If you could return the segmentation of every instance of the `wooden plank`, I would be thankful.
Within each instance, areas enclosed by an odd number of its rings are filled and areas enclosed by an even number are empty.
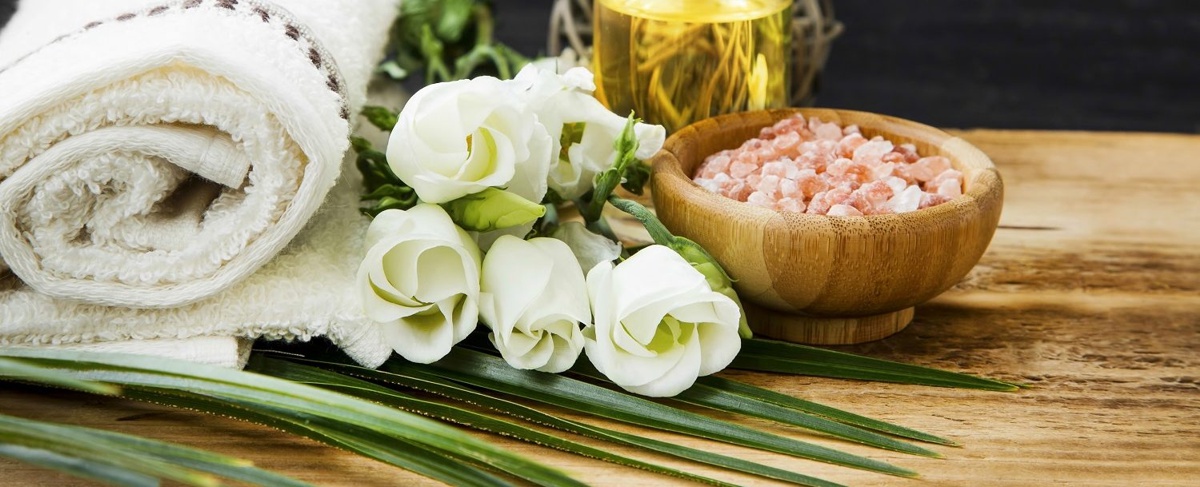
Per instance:
[[[727,371],[724,375],[955,439],[963,448],[934,447],[947,459],[921,459],[838,442],[740,417],[737,421],[920,470],[927,485],[1193,485],[1200,476],[1200,229],[1200,137],[1150,134],[992,131],[959,132],[994,158],[1006,181],[1006,204],[999,231],[979,266],[953,290],[918,309],[914,323],[898,335],[882,341],[841,349],[873,356],[1027,382],[1034,387],[1014,394],[990,393]],[[0,387],[0,412],[115,430],[210,448],[323,485],[427,485],[429,480],[270,429],[184,411],[69,393],[48,393],[7,385]],[[918,485],[909,481],[659,433],[638,432],[854,485]],[[500,444],[559,466],[596,485],[665,485],[664,478],[494,437]],[[71,478],[0,459],[0,486],[86,485]],[[612,448],[741,484],[761,484],[758,480],[616,448]]]

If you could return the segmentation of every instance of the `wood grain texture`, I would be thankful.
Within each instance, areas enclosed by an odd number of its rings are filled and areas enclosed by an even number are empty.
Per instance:
[[[1004,174],[1007,189],[1004,214],[990,248],[975,269],[952,290],[918,307],[912,325],[886,340],[838,349],[879,357],[1029,383],[1033,388],[1016,393],[990,393],[729,371],[722,375],[948,437],[965,445],[961,448],[936,447],[945,460],[915,458],[821,438],[741,416],[729,419],[920,470],[925,481],[904,480],[655,432],[639,433],[754,460],[853,485],[890,486],[998,486],[1053,485],[1096,486],[1189,486],[1200,476],[1200,233],[1200,136],[1051,132],[970,131],[955,132],[988,154]],[[117,400],[0,386],[0,412],[117,430],[215,449],[326,486],[429,485],[427,479],[265,428],[197,414]],[[509,448],[559,466],[596,485],[675,485],[679,482],[500,438],[489,437]],[[0,459],[0,486],[69,486],[89,484],[21,464]],[[610,448],[748,486],[770,483],[620,448]]]
[[[674,233],[691,239],[705,247],[729,272],[742,299],[756,304],[758,320],[750,322],[755,331],[771,337],[811,344],[850,344],[879,339],[904,328],[913,308],[957,284],[976,264],[990,242],[1001,214],[1004,184],[992,162],[978,148],[943,131],[911,121],[863,112],[821,109],[789,109],[727,115],[704,120],[673,134],[652,161],[654,204],[663,223]],[[710,154],[737,147],[767,126],[797,113],[844,125],[858,125],[866,138],[882,136],[896,144],[913,143],[922,156],[944,155],[964,176],[965,194],[943,204],[911,213],[849,217],[837,217],[768,210],[708,192],[690,180],[696,169]]]

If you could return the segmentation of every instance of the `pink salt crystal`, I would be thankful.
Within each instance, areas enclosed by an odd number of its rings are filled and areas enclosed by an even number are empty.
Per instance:
[[[712,179],[700,178],[695,179],[696,184],[708,191],[714,193],[721,194],[721,188],[720,184]]]
[[[851,134],[844,137],[838,142],[838,151],[837,153],[839,157],[852,158],[855,150],[869,141],[859,134]]]
[[[780,178],[776,176],[762,176],[761,180],[757,186],[757,191],[767,195],[773,199],[776,197],[780,184]]]
[[[757,189],[761,183],[763,175],[755,173],[757,174],[752,174],[746,177],[744,180],[751,188]]]
[[[958,197],[962,195],[961,182],[955,180],[946,182],[948,184],[943,184],[938,187],[937,192],[940,195],[950,199]]]
[[[754,173],[754,172],[760,168],[755,164],[747,161],[737,160],[730,165],[729,172],[732,177],[742,179]]]
[[[908,184],[904,179],[897,177],[892,176],[883,180],[889,187],[892,191],[894,195],[904,191]]]
[[[853,183],[857,185],[870,179],[871,169],[869,166],[852,161],[848,159],[842,158],[829,165],[825,173],[833,177],[831,181],[839,183],[846,182]]]
[[[895,213],[903,213],[917,210],[921,201],[923,193],[919,187],[915,186],[909,186],[889,200],[887,204]]]
[[[786,199],[799,197],[799,198],[803,199],[803,193],[800,191],[799,186],[795,180],[791,179],[782,179],[779,183],[779,190],[780,196]]]
[[[910,172],[917,180],[922,182],[931,180],[937,175],[952,168],[949,159],[942,156],[931,156],[920,159],[911,165],[912,170]]]
[[[753,192],[753,188],[743,181],[735,181],[732,185],[727,188],[723,188],[727,191],[724,194],[725,196],[738,201],[745,201],[748,196]]]
[[[792,198],[781,198],[776,204],[775,209],[779,211],[788,211],[800,213],[804,212],[806,208],[804,202],[800,200]]]
[[[801,191],[806,198],[814,198],[817,193],[825,191],[829,189],[828,183],[823,179],[812,169],[802,169],[798,177],[795,179]]]
[[[912,163],[916,162],[920,157],[914,144],[908,143],[904,143],[896,147],[896,152],[903,155],[905,159],[905,162]]]
[[[941,204],[949,200],[950,199],[939,194],[922,193],[922,195],[918,209],[923,209]]]
[[[810,124],[810,128],[814,133],[818,139],[823,140],[837,141],[843,138],[843,131],[835,124],[829,123],[831,124],[823,124],[813,128]]]
[[[897,165],[896,163],[886,162],[874,167],[871,171],[871,177],[876,180],[883,180],[891,177]]]
[[[847,125],[843,130],[843,135],[857,134],[861,135],[861,131],[859,127],[855,124]]]
[[[801,136],[794,132],[788,132],[786,133],[780,134],[772,141],[771,145],[775,150],[785,154],[791,154],[795,152],[801,142]]]
[[[863,216],[862,212],[852,206],[839,204],[831,206],[826,214],[830,216]]]
[[[873,164],[878,164],[884,155],[893,151],[893,145],[890,141],[873,139],[863,144],[854,150],[852,158],[855,162]]]
[[[779,161],[766,163],[762,167],[761,174],[764,176],[786,177],[790,164],[781,160]]]
[[[716,184],[722,189],[727,187],[731,185],[734,181],[728,174],[724,173],[718,173],[712,177],[712,181]]]
[[[856,193],[863,195],[871,207],[879,207],[884,206],[889,199],[894,196],[894,192],[890,186],[884,181],[872,181],[859,188]]]
[[[705,164],[709,169],[711,171],[715,173],[727,173],[732,162],[732,158],[729,156],[728,151],[723,151],[715,156],[707,159]]]
[[[760,191],[755,191],[747,198],[746,202],[752,205],[768,208],[774,208],[775,204],[775,200],[770,196]]]
[[[881,158],[881,162],[884,163],[894,163],[892,164],[907,163],[904,154],[894,151],[884,154]]]
[[[963,174],[959,171],[952,169],[947,169],[936,176],[926,184],[925,189],[930,192],[935,192],[950,197],[961,195],[962,178]]]

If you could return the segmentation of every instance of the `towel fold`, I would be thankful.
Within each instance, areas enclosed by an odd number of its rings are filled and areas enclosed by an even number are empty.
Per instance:
[[[0,34],[0,346],[30,346],[152,354],[240,367],[252,340],[260,337],[299,340],[325,335],[363,365],[377,366],[392,353],[364,315],[353,284],[367,221],[359,212],[360,179],[345,152],[351,119],[366,99],[366,87],[398,8],[398,0],[183,0],[165,3],[143,0],[23,0],[14,18]]]
[[[397,9],[398,0],[184,0],[169,2],[138,0],[23,0],[0,40],[0,260],[20,282],[9,286],[71,303],[142,308],[172,308],[201,302],[241,282],[279,253],[313,216],[338,176],[352,115],[365,100],[366,85]],[[11,307],[9,295],[0,304]]]

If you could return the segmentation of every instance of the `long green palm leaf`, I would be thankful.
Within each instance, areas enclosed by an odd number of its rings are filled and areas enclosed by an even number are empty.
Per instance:
[[[861,356],[813,347],[771,340],[750,339],[744,340],[741,352],[729,367],[739,369],[838,378],[958,388],[1011,392],[1020,389],[1018,385],[974,376]]]
[[[703,385],[723,391],[744,396],[753,400],[771,403],[779,406],[825,417],[842,423],[854,425],[862,428],[909,439],[948,446],[959,446],[957,442],[894,424],[851,413],[836,408],[797,398],[771,390],[716,376],[698,378],[697,384]]]
[[[452,351],[446,359],[432,365],[444,377],[473,386],[510,394],[627,423],[690,435],[823,462],[903,477],[917,477],[916,472],[879,461],[760,431],[685,411],[560,375],[539,373],[514,369],[498,358],[487,354],[459,348]],[[409,366],[395,362],[390,362],[382,367],[388,371]]]
[[[684,446],[620,432],[554,416],[522,404],[479,392],[463,386],[416,366],[402,371],[378,370],[340,362],[304,358],[288,357],[288,360],[309,364],[376,381],[432,393],[451,399],[488,408],[494,411],[560,430],[614,443],[639,448],[730,470],[805,486],[822,487],[840,487],[840,484],[736,458]]]
[[[254,374],[157,358],[107,354],[14,349],[0,350],[0,356],[18,357],[33,363],[73,371],[77,377],[131,386],[188,392],[218,399],[248,402],[282,410],[295,411],[377,431],[462,456],[541,485],[582,485],[559,471],[525,459],[435,421],[330,391]]]
[[[696,384],[671,399],[681,402],[708,408],[722,412],[743,414],[803,428],[837,438],[845,439],[878,448],[922,456],[938,458],[941,454],[853,426],[809,414],[744,395],[736,394],[703,384]],[[608,382],[606,378],[589,364],[579,364],[571,371],[596,380]]]
[[[416,398],[357,378],[318,368],[287,361],[259,356],[251,361],[249,369],[262,374],[334,390],[365,399],[391,405],[410,412],[438,418],[477,429],[519,439],[523,441],[553,448],[583,456],[666,475],[714,485],[731,485],[717,480],[633,459],[549,434],[518,424],[448,405]]]

